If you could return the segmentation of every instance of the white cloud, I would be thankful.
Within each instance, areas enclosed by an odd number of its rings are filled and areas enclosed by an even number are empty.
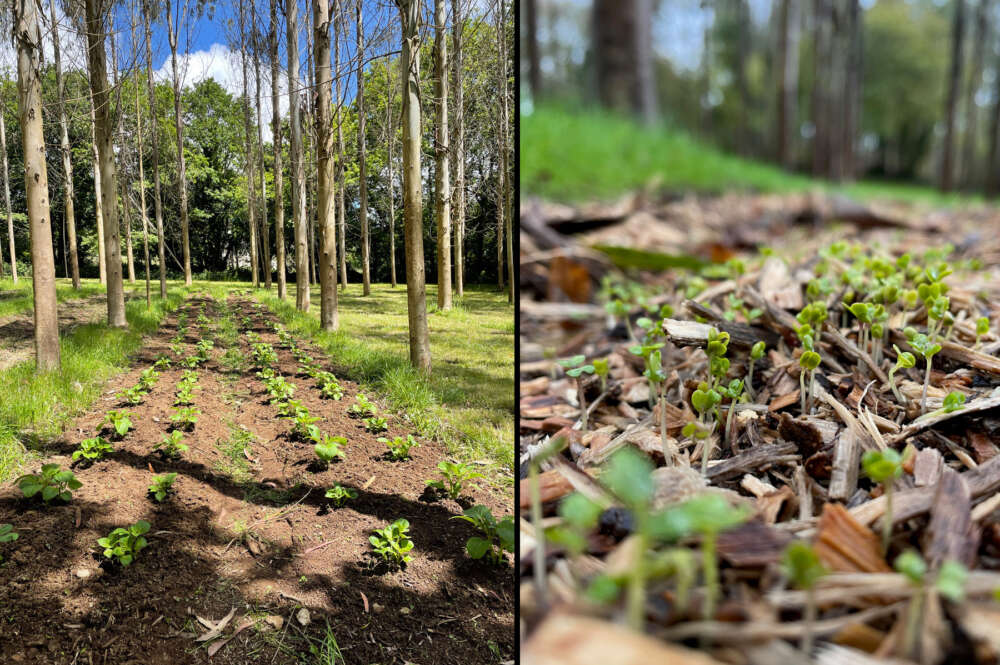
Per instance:
[[[214,43],[207,50],[201,50],[185,55],[178,55],[178,65],[183,87],[190,87],[211,77],[227,91],[234,96],[241,96],[243,92],[242,67],[239,53],[232,51],[226,44]],[[270,124],[272,111],[270,76],[270,62],[261,61],[261,118],[263,125],[263,133],[265,140],[270,140],[272,135]],[[279,111],[283,116],[288,111],[287,85],[287,77],[283,71],[279,70]],[[161,67],[153,73],[158,81],[172,82],[172,62],[168,55]],[[253,95],[253,65],[251,61],[248,65],[248,74],[251,78],[249,94]]]

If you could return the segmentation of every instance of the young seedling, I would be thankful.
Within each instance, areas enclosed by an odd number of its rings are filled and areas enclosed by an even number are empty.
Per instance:
[[[148,544],[144,534],[150,530],[150,524],[144,520],[140,520],[127,528],[116,528],[106,537],[98,539],[97,543],[103,549],[103,553],[106,558],[116,561],[123,566],[127,566],[131,564],[138,552],[145,548]]]
[[[629,339],[634,340],[636,339],[631,326],[630,317],[630,308],[626,303],[619,299],[615,299],[605,304],[605,309],[608,314],[615,319],[622,319],[627,331]]]
[[[718,571],[716,555],[716,545],[719,534],[744,522],[750,515],[742,506],[738,508],[731,505],[719,494],[703,494],[691,499],[682,505],[687,521],[693,531],[701,535],[702,566],[706,590],[703,616],[707,620],[714,619],[716,602],[719,594]]]
[[[921,397],[920,411],[923,415],[926,410],[926,396],[931,374],[932,361],[932,357],[942,349],[941,345],[932,341],[926,334],[916,332],[913,328],[906,328],[904,331],[910,346],[917,354],[925,359],[926,365],[925,375]]]
[[[803,352],[799,357],[800,373],[800,386],[802,406],[802,414],[804,415],[810,412],[812,403],[813,393],[815,389],[815,371],[818,367],[821,361],[820,355],[816,352],[810,349]],[[807,386],[805,379],[806,372],[809,372],[809,381]]]
[[[112,410],[107,413],[104,423],[110,424],[119,439],[125,436],[130,430],[133,424],[130,418],[132,414],[124,411]]]
[[[351,416],[358,417],[365,417],[378,415],[377,405],[367,399],[366,395],[362,393],[358,393],[356,397],[356,403],[351,406],[348,411]]]
[[[565,370],[567,375],[576,380],[578,402],[581,416],[581,430],[587,432],[587,408],[585,399],[584,382],[583,374],[595,374],[595,367],[591,364],[585,364],[586,358],[584,355],[577,355],[568,359],[560,360],[559,363]]]
[[[466,544],[466,550],[470,557],[474,559],[486,558],[492,565],[501,565],[504,561],[504,551],[514,552],[514,527],[513,516],[507,516],[498,522],[486,506],[477,505],[463,511],[462,515],[453,517],[450,519],[462,519],[471,523],[481,532],[482,536],[476,536],[469,538]]]
[[[298,414],[292,419],[293,423],[292,435],[303,441],[314,440],[318,440],[320,436],[320,432],[318,426],[314,424],[319,421],[320,417],[314,417],[309,414],[308,409],[303,413]]]
[[[908,369],[914,367],[916,361],[914,355],[908,352],[902,351],[899,347],[894,344],[893,347],[897,355],[897,359],[896,363],[890,370],[888,376],[891,390],[898,401],[902,404],[907,404],[907,400],[899,391],[895,383],[894,378],[895,372],[901,369]]]
[[[649,382],[651,389],[657,389],[658,385],[659,399],[661,446],[663,455],[667,465],[672,465],[676,452],[670,443],[667,432],[667,412],[666,405],[667,375],[663,369],[661,352],[658,348],[647,356],[647,366],[644,373]]]
[[[719,392],[724,396],[730,399],[725,427],[723,431],[724,442],[730,442],[730,437],[732,437],[732,427],[733,419],[736,409],[738,403],[745,402],[747,398],[743,381],[739,379],[734,379],[729,382],[728,386],[719,386]]]
[[[815,585],[818,580],[829,572],[821,562],[813,547],[801,541],[795,541],[786,548],[782,560],[782,568],[784,573],[795,586],[806,591],[807,599],[804,617],[805,629],[802,642],[802,650],[807,657],[811,656],[814,639],[812,628],[816,620],[817,610],[815,595]]]
[[[137,386],[142,391],[147,392],[153,388],[158,380],[160,374],[155,370],[156,364],[154,367],[148,368],[141,372]]]
[[[272,404],[290,399],[294,395],[295,389],[295,385],[286,381],[282,376],[279,375],[265,380],[265,384],[269,395],[269,399]]]
[[[323,381],[319,384],[320,393],[321,397],[339,401],[343,395],[342,389],[338,381],[334,378]]]
[[[181,453],[188,450],[188,446],[182,442],[184,432],[178,429],[176,429],[164,435],[162,441],[155,446],[155,449],[160,451],[165,457],[172,458],[176,458],[180,457]]]
[[[990,321],[988,317],[981,317],[976,320],[976,336],[974,349],[978,349],[981,345],[981,337],[989,333]]]
[[[593,365],[595,374],[599,377],[601,386],[601,392],[604,393],[607,389],[607,380],[609,373],[609,360],[606,358],[593,360],[591,364]]]
[[[372,433],[379,433],[387,430],[387,421],[385,417],[381,416],[372,416],[363,419],[363,423],[366,430]]]
[[[8,523],[0,524],[0,543],[12,542],[18,539],[19,535],[18,533],[13,531],[13,526]],[[0,563],[4,558],[0,555]]]
[[[76,461],[81,458],[90,461],[101,459],[105,454],[113,452],[112,446],[102,437],[93,437],[95,438],[85,439],[80,442],[79,447],[72,455],[72,460]]]
[[[187,431],[192,431],[196,424],[201,411],[196,407],[177,407],[174,414],[170,416],[170,419],[176,429]]]
[[[405,437],[399,436],[390,439],[383,437],[378,438],[378,441],[384,443],[388,446],[391,459],[399,461],[409,459],[409,452],[412,448],[420,446],[411,433]]]
[[[464,482],[474,479],[485,477],[481,474],[474,471],[470,465],[459,463],[443,460],[436,466],[445,480],[427,480],[425,485],[447,492],[450,499],[457,500],[465,487]]]
[[[893,524],[892,513],[893,482],[902,475],[902,459],[899,453],[890,447],[880,451],[874,450],[867,451],[862,458],[862,464],[865,474],[875,482],[882,484],[886,500],[886,509],[882,519],[883,530],[882,545],[882,552],[884,556],[888,553]]]
[[[948,394],[944,399],[940,412],[945,413],[950,413],[961,410],[964,406],[966,398],[965,394],[955,391]]]
[[[302,415],[309,416],[309,409],[303,405],[297,400],[289,399],[289,400],[277,403],[277,411],[280,416],[293,419]]]
[[[41,474],[25,474],[15,481],[27,499],[39,494],[46,504],[58,497],[67,503],[71,498],[72,491],[80,488],[83,484],[76,479],[72,471],[68,470],[61,470],[58,464],[46,464],[41,467]]]
[[[330,499],[332,505],[336,508],[343,506],[348,500],[356,498],[359,494],[355,489],[343,487],[339,484],[325,491],[325,498]]]
[[[182,382],[178,384],[178,390],[175,397],[174,406],[189,406],[193,404],[193,387],[192,383]]]
[[[752,387],[752,383],[755,363],[763,357],[766,347],[764,341],[758,341],[753,346],[749,355],[748,368],[747,376],[745,382],[747,392],[751,399],[756,399]]]
[[[156,502],[160,503],[164,501],[172,490],[172,486],[178,473],[173,472],[161,475],[154,476],[151,484],[147,490]]]
[[[327,435],[322,437],[322,440],[316,443],[314,447],[314,451],[324,468],[328,466],[331,461],[335,459],[343,459],[345,455],[340,446],[346,445],[347,441],[346,437],[334,436]]]
[[[690,423],[686,426],[684,432],[686,436],[692,436],[703,440],[702,464],[702,476],[706,475],[711,452],[711,446],[709,437],[715,428],[717,419],[711,414],[717,414],[717,407],[722,398],[721,394],[716,390],[710,387],[708,383],[702,382],[692,394],[691,403],[699,415],[697,423]],[[708,427],[705,426],[706,417],[708,417]]]
[[[116,397],[123,403],[130,406],[135,406],[141,404],[145,396],[146,392],[138,385],[126,389],[118,393]]]
[[[412,556],[407,554],[414,546],[408,535],[409,521],[401,517],[385,528],[376,530],[369,540],[376,554],[380,555],[385,562],[400,566],[412,560]]]

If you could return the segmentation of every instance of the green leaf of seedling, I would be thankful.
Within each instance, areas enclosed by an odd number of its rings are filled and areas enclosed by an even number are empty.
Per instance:
[[[812,588],[818,580],[828,572],[821,562],[813,547],[802,541],[795,541],[788,546],[784,553],[782,560],[782,569],[788,577],[798,588],[805,589]]]
[[[956,391],[952,391],[943,399],[943,411],[946,413],[951,413],[963,409],[966,398],[964,394]]]
[[[606,574],[598,574],[592,581],[585,593],[585,598],[591,602],[603,605],[613,603],[619,596],[621,592],[621,586],[614,578]]]
[[[990,321],[988,317],[979,317],[976,322],[976,332],[977,336],[981,336],[989,333]]]
[[[753,346],[750,353],[750,359],[755,361],[761,359],[764,354],[766,346],[763,341],[757,341]]]
[[[606,358],[602,359],[595,359],[592,363],[593,368],[595,373],[599,376],[607,376],[609,372],[609,360]]]
[[[491,547],[491,542],[480,537],[470,537],[466,544],[466,549],[471,558],[475,559],[479,559],[483,557]]]
[[[602,511],[601,506],[579,492],[574,492],[566,497],[560,504],[558,511],[565,522],[579,528],[591,528],[596,525]]]
[[[862,458],[862,464],[865,474],[875,482],[882,483],[898,478],[902,475],[901,455],[895,450],[889,448],[880,451],[872,450],[866,452]]]
[[[595,370],[595,366],[587,364],[583,366],[572,369],[567,370],[566,374],[571,377],[576,378],[580,377],[583,373],[590,374],[594,374]]]
[[[803,352],[799,359],[799,363],[801,368],[811,371],[815,370],[819,365],[821,361],[820,355],[814,351],[808,350]]]
[[[926,564],[920,555],[915,550],[908,550],[896,558],[893,565],[896,570],[902,574],[912,583],[916,585],[922,584],[927,568]]]
[[[586,360],[586,356],[581,354],[567,359],[559,360],[558,363],[565,368],[572,368],[578,366]]]
[[[653,484],[651,476],[653,466],[649,459],[633,447],[629,446],[618,451],[612,456],[600,477],[602,482],[631,508],[636,509],[645,509],[652,497],[653,489]]]
[[[896,367],[902,369],[910,368],[914,367],[916,362],[915,357],[912,353],[902,351],[897,345],[893,344],[893,348],[897,354],[897,358]]]
[[[946,598],[954,602],[959,602],[964,598],[965,592],[965,583],[968,576],[968,572],[964,566],[958,562],[953,560],[948,560],[943,563],[940,568],[935,585],[940,594]]]

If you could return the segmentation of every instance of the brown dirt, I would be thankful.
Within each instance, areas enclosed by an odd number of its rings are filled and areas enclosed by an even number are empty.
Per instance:
[[[34,353],[34,313],[31,309],[29,312],[0,318],[0,340],[4,341],[0,348],[0,371],[29,359]],[[59,305],[59,320],[60,336],[63,337],[70,333],[75,327],[101,321],[106,314],[106,297],[103,293],[86,298],[64,302]]]
[[[229,370],[218,363],[225,350],[217,341],[211,360],[200,368],[194,403],[202,412],[181,461],[166,461],[152,449],[167,430],[180,368],[167,369],[141,405],[130,408],[135,425],[108,459],[74,470],[82,485],[69,504],[48,506],[24,499],[13,484],[0,490],[0,523],[12,522],[21,539],[0,547],[7,560],[0,564],[0,617],[4,638],[0,642],[0,663],[207,663],[206,643],[193,640],[206,630],[195,617],[216,621],[236,607],[236,614],[223,634],[229,636],[244,616],[254,623],[213,656],[212,663],[299,663],[296,653],[308,653],[307,638],[321,638],[328,621],[348,663],[486,663],[513,657],[513,572],[509,565],[496,569],[468,559],[463,545],[474,529],[464,521],[451,519],[464,505],[425,494],[425,479],[433,478],[445,451],[433,441],[422,441],[409,462],[387,462],[384,445],[346,413],[359,387],[343,379],[344,398],[338,402],[321,398],[311,379],[295,376],[297,363],[272,332],[273,315],[244,301],[230,301],[238,316],[251,315],[254,330],[278,349],[280,372],[296,386],[295,397],[322,419],[318,424],[325,433],[347,436],[346,458],[321,472],[312,470],[313,447],[289,438],[290,422],[278,417],[253,369]],[[132,370],[110,381],[106,398],[66,429],[58,454],[46,460],[66,466],[78,441],[96,434],[108,409],[121,407],[113,393],[135,384],[139,373],[164,352],[174,359],[169,342],[178,328],[173,315],[139,353]],[[403,569],[387,572],[372,564],[368,535],[401,516],[410,520],[414,560]],[[101,564],[95,541],[115,528],[141,519],[152,523],[150,544],[127,569]],[[249,472],[242,478],[232,475],[232,461],[216,444],[230,439],[233,426],[243,426],[257,438],[244,452]],[[483,503],[498,516],[512,512],[511,496],[481,480],[467,492],[462,504]],[[176,494],[162,504],[153,503],[146,491],[153,473],[177,472]],[[337,482],[357,489],[359,496],[340,509],[329,509],[323,491]],[[196,300],[181,308],[189,312],[185,356],[199,338]],[[387,436],[406,435],[405,421],[393,415]],[[309,609],[312,621],[305,628],[292,618],[299,606]],[[281,630],[272,629],[262,618],[275,615],[285,618]],[[239,345],[244,358],[249,358],[249,346],[241,330]],[[315,359],[322,360],[322,352],[300,341]],[[221,306],[212,302],[207,315],[214,320]]]

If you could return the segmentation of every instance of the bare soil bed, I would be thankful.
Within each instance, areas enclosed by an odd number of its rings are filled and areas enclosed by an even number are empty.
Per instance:
[[[276,318],[246,298],[208,303],[206,314],[212,321],[227,313],[252,319],[251,329],[276,348],[281,374],[296,385],[295,397],[311,410],[324,434],[347,436],[346,458],[317,473],[312,446],[290,438],[291,423],[280,417],[247,362],[232,362],[250,355],[244,329],[239,334],[239,351],[220,363],[226,350],[217,340],[210,360],[197,369],[199,381],[194,400],[202,415],[185,441],[190,447],[179,460],[168,460],[153,450],[169,427],[175,388],[182,372],[169,344],[179,325],[175,313],[145,345],[130,371],[109,382],[105,399],[66,428],[59,453],[45,460],[67,466],[78,441],[98,434],[108,408],[126,408],[135,424],[107,459],[73,469],[83,485],[68,504],[47,506],[24,498],[14,484],[0,489],[0,523],[12,522],[21,539],[6,546],[0,572],[1,663],[116,663],[173,664],[209,662],[208,647],[232,636],[211,658],[212,663],[297,663],[329,625],[349,663],[474,663],[510,658],[513,651],[513,571],[470,560],[463,548],[473,526],[452,518],[473,503],[487,506],[498,517],[511,512],[511,499],[483,480],[470,488],[459,503],[425,493],[425,480],[437,477],[436,465],[447,453],[433,441],[421,441],[408,462],[387,461],[385,445],[347,413],[359,386],[342,379],[343,399],[323,399],[310,379],[296,375],[297,363],[288,350],[281,349],[272,328]],[[402,516],[410,521],[414,560],[401,570],[387,571],[370,557],[369,534]],[[141,518],[151,523],[150,544],[128,568],[103,563],[96,540]],[[163,354],[174,360],[140,406],[124,407],[113,394],[136,383],[139,373]],[[176,471],[175,494],[159,505],[146,494],[153,475]],[[359,493],[342,508],[331,508],[323,492],[337,482]],[[235,610],[217,640],[196,641],[210,626]],[[407,435],[405,420],[392,415],[386,436]],[[192,353],[200,335],[193,324],[184,340],[182,356]],[[195,298],[182,306],[192,323],[202,299]],[[232,453],[241,428],[253,435]],[[321,351],[299,344],[325,365]]]

